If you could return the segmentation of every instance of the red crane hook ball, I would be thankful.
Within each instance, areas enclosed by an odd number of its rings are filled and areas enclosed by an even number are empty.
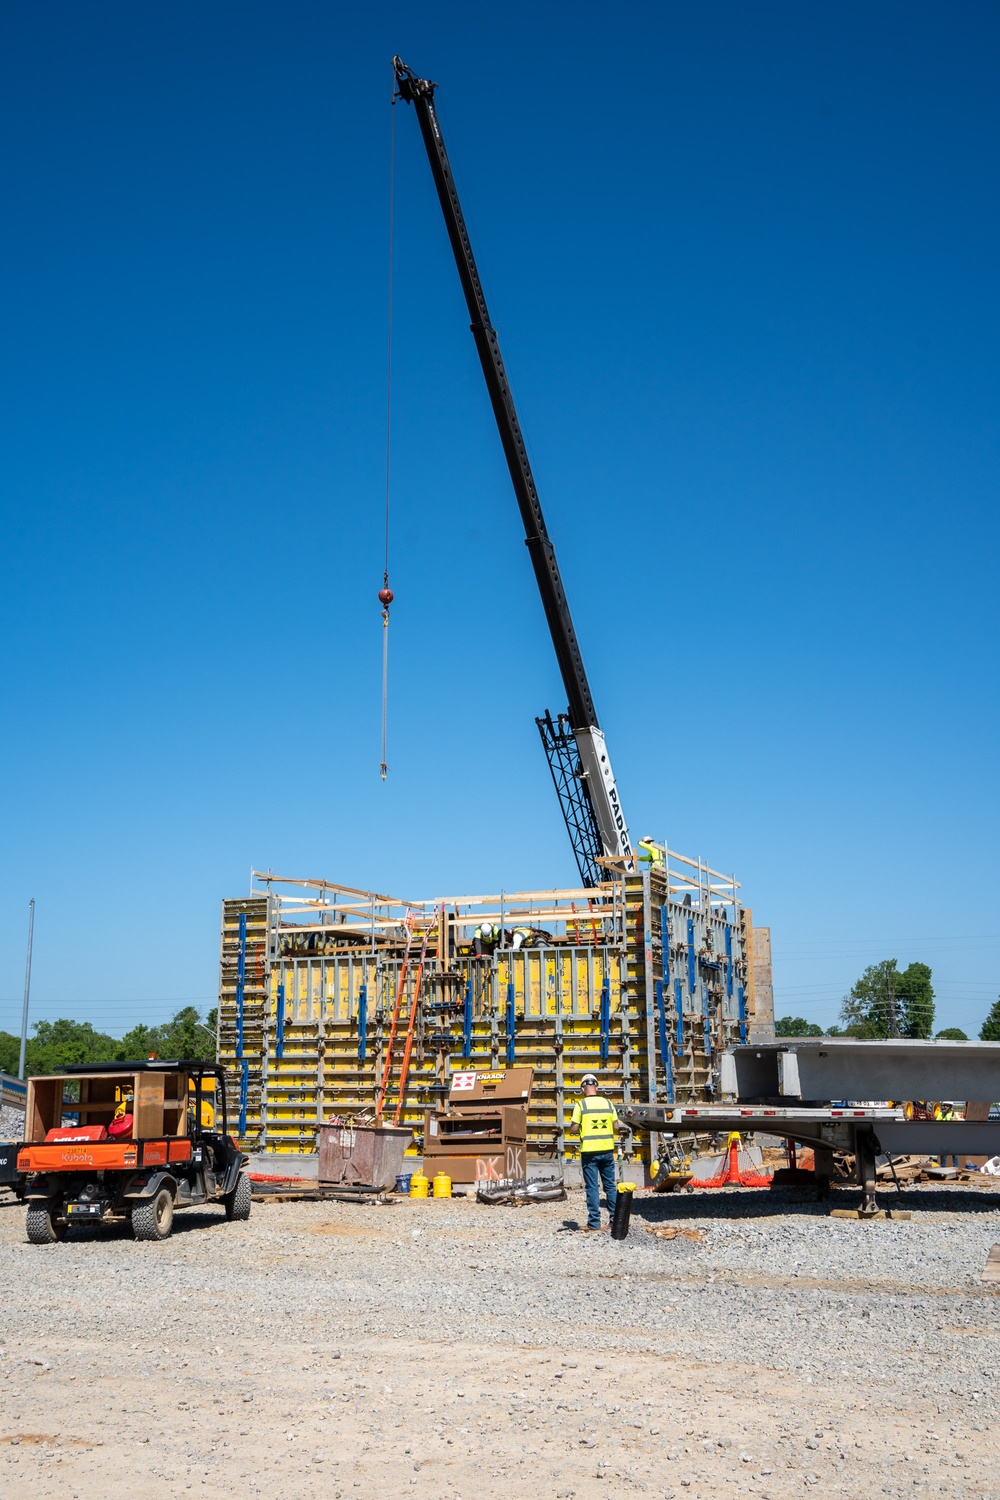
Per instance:
[[[387,608],[393,602],[394,596],[393,591],[387,587],[383,587],[378,593],[378,598],[383,607]]]

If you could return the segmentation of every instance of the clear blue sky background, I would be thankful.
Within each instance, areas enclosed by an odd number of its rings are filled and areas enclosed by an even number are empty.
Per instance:
[[[575,871],[532,720],[564,702],[415,119],[398,106],[390,780],[378,780],[390,59],[394,51],[431,76],[632,828],[737,872],[757,921],[773,926],[778,1009],[829,1022],[859,969],[886,955],[933,964],[941,1024],[975,1028],[1000,987],[997,783],[998,10],[991,3],[507,5],[492,13],[465,5],[13,2],[0,12],[2,249],[3,706],[0,1027],[18,1029],[28,896],[37,897],[34,1016],[73,1015],[115,1029],[215,997],[220,899],[245,891],[251,864],[415,896],[572,883]]]

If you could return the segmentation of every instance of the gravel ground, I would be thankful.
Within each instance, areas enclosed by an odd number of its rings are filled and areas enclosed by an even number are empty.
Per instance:
[[[20,1206],[0,1208],[2,1414],[0,1418],[0,1495],[104,1498],[249,1495],[277,1500],[492,1497],[612,1500],[643,1490],[656,1497],[791,1496],[999,1496],[1000,1289],[980,1280],[990,1246],[1000,1241],[1000,1185],[992,1191],[912,1189],[911,1221],[834,1221],[800,1189],[638,1198],[628,1241],[574,1232],[583,1215],[582,1192],[562,1204],[488,1208],[459,1200],[368,1205],[255,1203],[249,1224],[228,1224],[220,1211],[180,1213],[167,1243],[139,1244],[122,1230],[79,1230],[62,1246],[29,1247]],[[647,1226],[698,1228],[703,1238],[655,1238]]]

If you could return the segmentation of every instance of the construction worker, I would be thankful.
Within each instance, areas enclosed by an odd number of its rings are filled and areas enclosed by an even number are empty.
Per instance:
[[[541,929],[527,926],[521,926],[514,929],[512,940],[512,946],[515,951],[525,948],[532,948],[544,946],[551,941],[551,934]]]
[[[943,1121],[950,1121],[962,1117],[952,1101],[941,1101],[935,1107],[935,1117]],[[939,1166],[959,1168],[960,1163],[958,1154],[945,1154],[938,1157]]]
[[[615,1135],[628,1133],[618,1120],[614,1106],[599,1093],[598,1080],[594,1073],[586,1073],[581,1081],[582,1099],[574,1104],[568,1134],[579,1135],[581,1158],[588,1212],[587,1233],[601,1230],[600,1209],[600,1186],[603,1185],[609,1215],[613,1217],[617,1198],[615,1179]]]
[[[664,863],[664,849],[662,845],[658,845],[651,837],[648,836],[638,841],[638,847],[642,852],[639,857],[641,861],[647,862],[651,865],[658,865]]]
[[[491,952],[496,945],[499,935],[491,923],[485,922],[477,926],[474,931],[474,951],[477,956],[481,956],[486,952]]]

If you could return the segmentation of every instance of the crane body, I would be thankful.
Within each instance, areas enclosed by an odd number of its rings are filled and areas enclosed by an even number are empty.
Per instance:
[[[555,720],[547,713],[537,721],[583,882],[592,886],[605,876],[597,860],[606,856],[631,858],[632,848],[603,733],[597,715],[552,542],[546,526],[497,337],[491,321],[434,102],[435,83],[419,78],[397,56],[393,61],[398,95],[415,108],[471,321],[471,327],[524,528],[527,545],[567,697],[568,711]]]

